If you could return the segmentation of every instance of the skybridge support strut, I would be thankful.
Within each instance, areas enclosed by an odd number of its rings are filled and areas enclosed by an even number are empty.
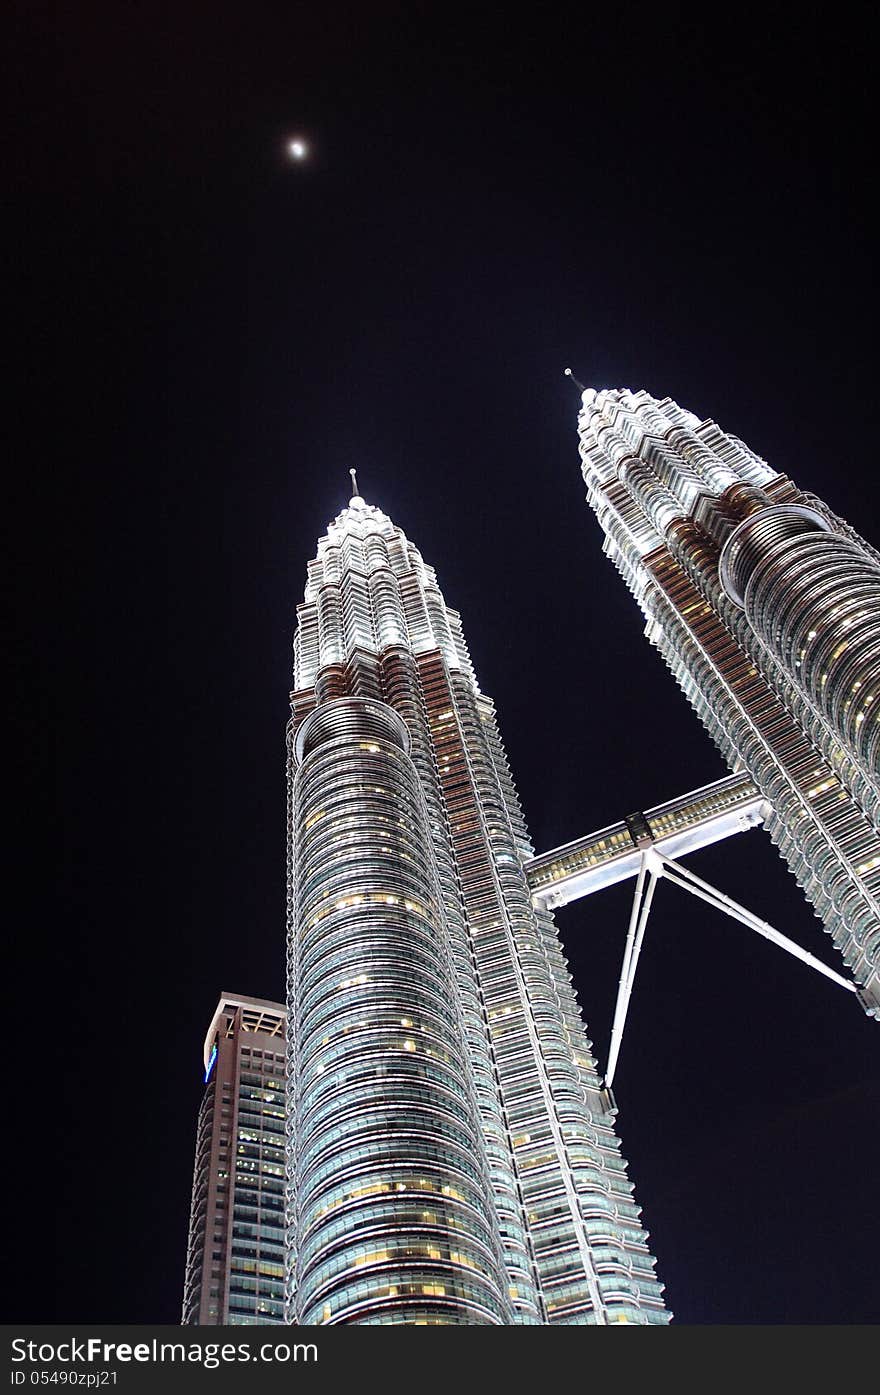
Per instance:
[[[753,930],[848,991],[857,993],[857,986],[834,971],[744,907],[697,876],[684,866],[658,852],[656,847],[647,847],[642,850],[625,947],[613,1022],[605,1086],[610,1091],[616,1070],[633,983],[656,884],[662,877]]]

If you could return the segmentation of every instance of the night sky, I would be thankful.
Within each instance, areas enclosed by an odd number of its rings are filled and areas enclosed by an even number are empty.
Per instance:
[[[726,10],[641,6],[453,7],[414,3],[27,6],[18,20],[10,91],[23,131],[12,152],[13,274],[21,299],[13,324],[12,617],[12,754],[26,778],[13,818],[24,899],[11,927],[15,1130],[11,1320],[167,1323],[179,1321],[203,1038],[220,991],[283,997],[285,832],[284,739],[295,610],[318,538],[349,497],[347,468],[435,566],[447,602],[460,610],[481,687],[492,696],[536,849],[542,851],[724,775],[725,765],[653,648],[588,509],[576,451],[577,395],[562,368],[594,386],[645,388],[716,420],[878,542],[871,279],[870,38],[856,9]],[[615,1086],[620,1134],[670,1303],[679,1323],[877,1323],[879,1035],[853,998],[727,918],[661,884],[646,939]],[[689,865],[836,968],[838,955],[765,835],[757,830],[690,857]],[[558,918],[592,1040],[604,1067],[632,884],[567,907]],[[312,159],[294,166],[283,148],[294,133],[313,143]]]

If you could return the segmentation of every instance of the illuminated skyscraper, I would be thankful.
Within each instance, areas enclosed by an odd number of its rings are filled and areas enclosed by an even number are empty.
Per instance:
[[[711,421],[701,421],[669,399],[656,400],[644,392],[584,390],[579,425],[582,466],[590,503],[605,533],[605,547],[647,617],[647,632],[733,770],[746,771],[767,803],[765,826],[851,969],[866,1011],[880,1015],[880,556],[821,500],[803,491]]]
[[[205,1092],[199,1114],[182,1323],[198,1325],[270,1324],[283,1322],[284,1220],[284,1006],[273,1002],[223,994],[213,1017],[204,1042]]]
[[[523,868],[532,852],[489,699],[479,690],[456,612],[446,606],[433,571],[390,519],[358,495],[354,496],[321,539],[298,614],[289,736],[288,1296],[290,1321],[306,1324],[547,1324],[664,1323],[669,1320],[620,1153],[608,1097],[603,1091],[550,914],[534,907]]]

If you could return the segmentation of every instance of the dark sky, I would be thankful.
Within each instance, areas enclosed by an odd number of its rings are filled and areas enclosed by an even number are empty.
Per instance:
[[[22,6],[14,25],[11,271],[21,296],[13,324],[12,627],[13,752],[27,779],[14,819],[25,899],[12,927],[15,1109],[13,1319],[175,1323],[180,1310],[202,1039],[221,989],[277,998],[284,994],[284,737],[295,609],[318,537],[348,498],[348,467],[435,567],[448,602],[460,609],[481,685],[493,698],[536,848],[542,850],[723,775],[722,761],[652,648],[585,502],[575,442],[577,400],[563,366],[591,385],[644,387],[719,422],[878,542],[870,237],[873,230],[867,10],[734,8],[656,6],[510,7],[326,3]],[[877,1323],[879,1033],[851,997],[734,923],[663,885],[648,932],[616,1082],[621,1136],[671,1305],[680,1323]],[[766,836],[756,831],[692,857],[691,866],[835,967],[837,955]],[[599,1059],[604,1065],[631,889],[623,886],[569,908],[558,918]],[[314,158],[296,167],[283,157],[290,133],[313,141]]]

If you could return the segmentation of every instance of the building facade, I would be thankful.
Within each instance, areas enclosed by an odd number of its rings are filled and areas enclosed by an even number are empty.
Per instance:
[[[304,1324],[456,1325],[666,1323],[669,1319],[616,1137],[611,1101],[602,1088],[551,916],[534,905],[523,866],[533,855],[489,698],[478,687],[457,613],[446,606],[434,573],[398,527],[356,493],[319,542],[298,614],[289,730],[287,1234],[288,1321]]]
[[[205,1090],[199,1113],[182,1322],[197,1325],[271,1324],[284,1322],[284,1139],[285,1007],[275,1002],[223,994],[213,1017],[204,1044]]]
[[[710,420],[702,421],[667,398],[659,401],[642,391],[586,389],[579,417],[580,456],[590,503],[605,533],[604,545],[645,615],[648,634],[734,772],[746,772],[768,804],[765,826],[832,937],[858,986],[865,1011],[880,1018],[880,556],[820,499],[806,493]]]

